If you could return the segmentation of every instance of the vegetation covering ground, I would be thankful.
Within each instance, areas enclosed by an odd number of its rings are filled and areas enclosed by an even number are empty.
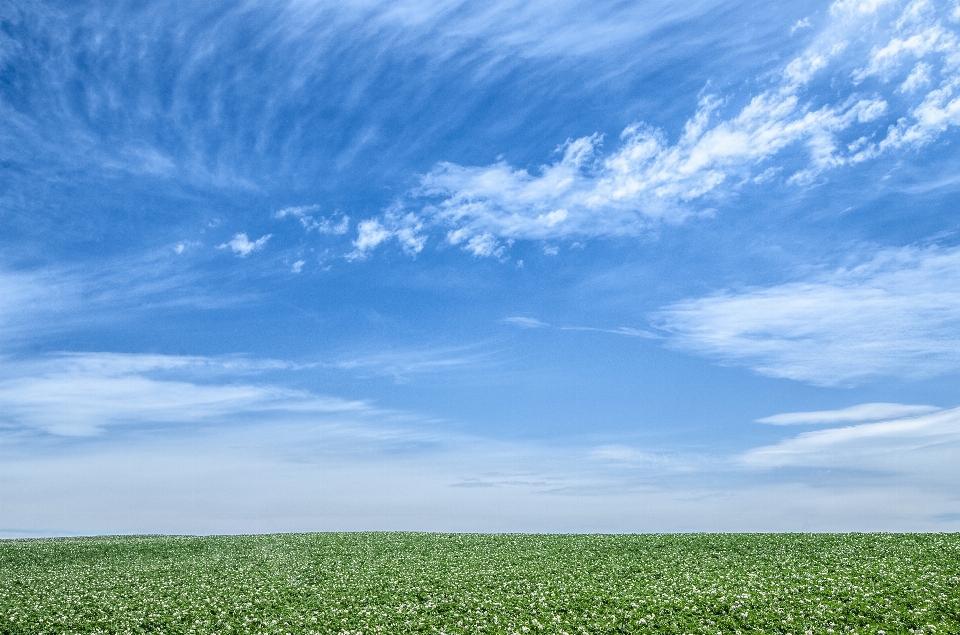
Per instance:
[[[73,633],[527,633],[788,634],[960,634],[960,534],[753,535],[454,535],[395,533],[324,533],[225,537],[115,537],[0,541],[0,634]]]

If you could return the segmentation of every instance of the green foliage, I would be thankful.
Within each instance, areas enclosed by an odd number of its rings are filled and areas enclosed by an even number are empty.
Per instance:
[[[503,633],[778,634],[959,634],[960,626],[960,536],[951,534],[749,535],[504,535],[373,533],[310,534],[219,537],[121,537],[0,541],[0,634],[95,633],[351,633]]]

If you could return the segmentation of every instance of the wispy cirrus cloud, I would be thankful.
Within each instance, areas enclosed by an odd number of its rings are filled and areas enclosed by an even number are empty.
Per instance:
[[[846,423],[854,423],[896,419],[927,414],[941,410],[939,407],[926,405],[912,405],[893,403],[867,403],[836,410],[784,413],[757,419],[756,422],[774,425],[816,425]]]
[[[584,326],[560,326],[559,330],[586,331],[592,331],[632,337],[636,337],[646,339],[663,339],[662,335],[653,332],[649,330],[623,326],[615,328],[604,328]]]
[[[289,367],[281,362],[177,356],[100,353],[87,353],[47,357],[39,361],[7,364],[0,379],[0,400],[4,405],[0,421],[7,428],[36,430],[59,436],[91,436],[116,426],[211,424],[245,420],[252,416],[286,419],[346,413],[362,416],[377,412],[367,403],[320,396],[271,385],[222,381],[223,375],[247,374],[251,369],[270,370]],[[197,381],[197,375],[204,376],[205,381]]]
[[[828,23],[807,49],[783,66],[778,81],[731,116],[723,117],[727,99],[716,95],[705,95],[675,143],[665,131],[639,122],[622,130],[616,150],[603,154],[604,135],[598,133],[567,141],[558,147],[559,160],[532,171],[501,162],[486,166],[466,166],[443,161],[422,177],[409,205],[423,205],[417,213],[426,227],[444,230],[446,241],[478,256],[502,257],[510,241],[637,235],[662,222],[679,222],[692,215],[712,212],[712,205],[753,182],[785,179],[789,184],[804,185],[828,171],[929,144],[944,130],[960,122],[960,46],[952,8],[923,0],[911,2],[841,2],[831,5]],[[802,165],[778,177],[785,166],[796,165],[799,156]]]
[[[500,320],[504,323],[509,324],[523,328],[538,328],[551,326],[550,325],[537,319],[523,316],[512,316]]]
[[[675,471],[689,469],[697,462],[691,457],[668,456],[660,453],[651,452],[623,444],[607,444],[594,447],[588,453],[589,458],[599,462],[623,467],[653,469],[665,471]]]
[[[573,326],[569,325],[561,326],[554,326],[550,324],[534,318],[522,316],[511,316],[501,320],[501,322],[526,329],[533,328],[553,328],[563,331],[589,331],[607,333],[632,337],[638,337],[648,339],[661,339],[662,336],[647,330],[624,326],[613,328],[605,328],[586,326]]]
[[[96,169],[111,174],[156,177],[205,187],[257,191],[283,176],[285,165],[316,167],[317,146],[330,146],[331,138],[344,141],[332,164],[343,169],[362,149],[382,141],[392,108],[420,108],[420,81],[392,102],[374,89],[380,78],[395,72],[398,60],[427,60],[430,69],[455,66],[456,72],[482,78],[494,68],[515,67],[532,58],[553,60],[588,57],[627,47],[659,29],[700,14],[720,4],[714,0],[629,6],[614,2],[593,3],[501,0],[481,5],[456,0],[315,2],[307,0],[273,0],[248,6],[213,1],[200,10],[189,10],[178,3],[161,0],[133,9],[100,3],[58,7],[30,0],[4,9],[5,33],[0,55],[13,68],[28,69],[32,81],[0,97],[0,153],[37,174]],[[387,116],[357,123],[358,102],[373,101]],[[77,88],[76,99],[62,98],[72,87]],[[340,71],[351,79],[344,91]]]
[[[535,1],[501,0],[478,5],[462,0],[403,0],[399,2],[352,0],[333,6],[308,0],[296,0],[286,5],[285,13],[301,31],[324,21],[348,21],[364,35],[387,31],[405,45],[416,44],[440,49],[447,57],[465,46],[477,47],[487,55],[544,58],[589,56],[630,44],[658,29],[704,12],[718,3],[708,0],[700,0],[683,5],[674,4],[624,5],[613,2],[597,2],[586,6],[574,0]]]
[[[189,309],[215,309],[249,301],[256,295],[248,291],[230,292],[221,287],[212,290],[209,282],[204,282],[202,273],[181,257],[189,246],[181,244],[172,248],[168,247],[131,257],[115,258],[91,266],[68,265],[26,269],[0,263],[0,293],[4,301],[0,303],[0,350],[8,351],[24,342],[84,328],[113,324],[146,311]]]
[[[801,281],[768,287],[723,292],[670,305],[654,316],[662,328],[672,334],[672,346],[716,359],[722,363],[745,366],[763,375],[794,379],[818,385],[846,385],[881,376],[926,377],[960,369],[960,248],[907,248],[883,250],[858,266],[843,268]]]
[[[960,478],[955,455],[960,445],[960,409],[954,408],[921,415],[808,432],[787,439],[776,444],[752,449],[742,454],[738,460],[744,466],[764,469],[798,467],[816,467],[880,473],[899,473],[935,483],[942,488]]]
[[[820,431],[730,457],[669,453],[622,443],[548,444],[532,441],[500,441],[450,432],[415,414],[380,409],[369,403],[287,389],[249,379],[249,374],[286,365],[276,360],[86,353],[54,356],[20,365],[5,365],[0,384],[0,428],[5,450],[0,467],[6,515],[1,535],[37,535],[39,528],[62,534],[128,531],[204,532],[386,529],[516,531],[678,531],[693,528],[727,531],[740,530],[945,529],[955,525],[937,518],[952,509],[956,446],[960,438],[956,409],[903,420]],[[823,466],[873,472],[874,478],[825,491],[802,481],[744,485],[739,479],[758,470]],[[151,492],[151,505],[125,503],[142,500],[144,491]]]
[[[405,349],[386,351],[375,354],[351,356],[329,364],[330,366],[362,376],[380,376],[391,377],[398,382],[405,382],[415,375],[442,373],[487,366],[494,363],[492,351],[481,350],[477,345],[418,349]]]

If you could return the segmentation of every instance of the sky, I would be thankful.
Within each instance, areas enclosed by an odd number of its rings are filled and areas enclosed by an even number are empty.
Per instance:
[[[960,521],[960,3],[926,0],[734,1],[418,0],[79,1],[0,1],[0,537],[144,533],[217,534],[305,531],[401,530],[486,532],[959,531]]]

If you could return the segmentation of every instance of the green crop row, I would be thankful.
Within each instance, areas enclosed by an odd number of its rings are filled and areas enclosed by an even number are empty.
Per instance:
[[[113,537],[0,541],[0,633],[32,635],[60,633],[259,633],[280,634],[319,633],[507,633],[631,633],[707,635],[960,634],[960,536],[952,534],[738,535],[494,535],[386,533],[324,533],[225,537]]]

